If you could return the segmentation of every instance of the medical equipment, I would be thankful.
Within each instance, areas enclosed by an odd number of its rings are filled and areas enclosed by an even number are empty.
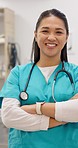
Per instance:
[[[52,87],[52,96],[55,103],[56,101],[56,100],[54,96],[54,90],[55,84],[58,74],[62,72],[66,73],[69,79],[72,86],[74,92],[74,84],[73,79],[70,73],[66,71],[64,66],[64,62],[62,62],[62,69],[58,71],[55,75]],[[35,65],[35,63],[34,63],[30,71],[26,85],[26,86],[24,90],[24,92],[23,90],[20,94],[20,98],[23,100],[27,100],[28,98],[28,93],[26,91],[30,80],[33,69]]]
[[[26,91],[30,80],[33,69],[35,65],[35,63],[34,63],[30,71],[26,85],[25,89],[23,89],[25,90],[20,93],[20,98],[23,100],[27,100],[28,98],[28,93]]]
[[[54,78],[54,79],[52,87],[52,95],[54,102],[57,102],[54,96],[54,89],[56,81],[58,74],[62,72],[66,73],[69,79],[73,89],[73,93],[74,91],[74,84],[73,79],[70,73],[66,71],[64,66],[64,62],[62,62],[62,69],[57,72]]]
[[[8,50],[9,60],[8,69],[10,69],[10,70],[15,67],[15,66],[18,62],[18,65],[22,64],[20,62],[20,58],[19,60],[20,55],[18,55],[18,51],[16,47],[17,44],[15,43],[8,43]]]

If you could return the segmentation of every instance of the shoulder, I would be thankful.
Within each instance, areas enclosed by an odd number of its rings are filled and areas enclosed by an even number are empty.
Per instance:
[[[18,65],[14,67],[11,71],[11,73],[18,73],[26,71],[28,71],[28,68],[30,71],[30,67],[31,68],[33,63],[32,62],[27,64],[22,65]]]
[[[78,71],[78,65],[72,63],[66,62],[65,63],[66,70],[67,69],[74,71]]]
[[[65,69],[70,73],[71,73],[73,77],[77,78],[78,76],[78,65],[72,63],[66,62],[65,63]]]
[[[7,80],[9,80],[13,81],[13,80],[17,82],[18,81],[20,76],[22,75],[22,77],[27,74],[27,76],[32,66],[32,63],[29,63],[25,65],[16,65],[10,72],[7,78]]]

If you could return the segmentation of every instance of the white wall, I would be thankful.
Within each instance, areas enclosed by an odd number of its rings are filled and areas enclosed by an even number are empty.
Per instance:
[[[77,56],[78,54],[78,20],[78,11],[77,0],[73,1],[69,0],[70,1],[66,0],[0,0],[0,7],[7,7],[15,11],[15,36],[16,42],[18,42],[20,46],[21,50],[21,62],[24,63],[25,63],[26,60],[29,59],[31,51],[34,30],[36,22],[41,12],[44,10],[52,8],[56,8],[64,12],[67,16],[69,23],[70,28],[70,32],[72,32],[72,44],[73,48],[71,52],[69,54],[69,58],[70,62],[72,62],[78,64]]]

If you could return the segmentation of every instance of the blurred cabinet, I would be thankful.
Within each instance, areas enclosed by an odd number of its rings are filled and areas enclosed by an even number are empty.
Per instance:
[[[1,89],[3,84],[7,77],[9,73],[9,67],[8,69],[9,59],[8,49],[8,45],[9,41],[11,43],[13,43],[15,39],[15,21],[14,16],[15,18],[14,12],[13,10],[6,8],[0,8],[0,89]]]

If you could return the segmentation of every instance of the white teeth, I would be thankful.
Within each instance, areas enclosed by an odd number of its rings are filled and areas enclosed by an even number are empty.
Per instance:
[[[54,47],[57,45],[55,44],[49,44],[48,42],[47,46]]]

